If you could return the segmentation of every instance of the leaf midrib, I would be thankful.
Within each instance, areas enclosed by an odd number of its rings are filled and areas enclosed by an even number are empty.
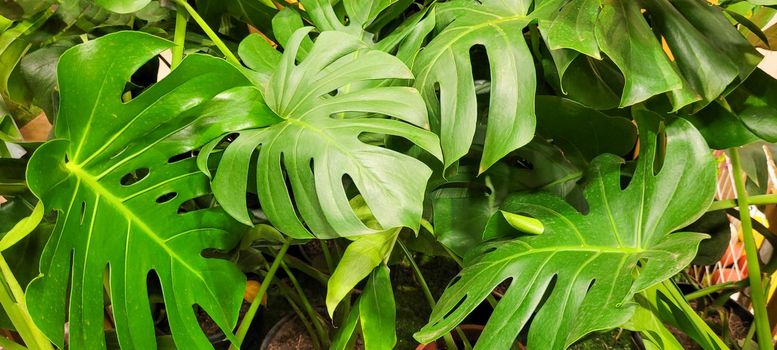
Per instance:
[[[69,162],[64,165],[72,174],[98,195],[98,199],[103,198],[114,208],[120,212],[130,223],[130,227],[133,223],[138,227],[173,259],[177,261],[202,281],[206,282],[200,271],[194,268],[190,265],[179,255],[165,244],[166,240],[157,235],[152,229],[131,210],[124,204],[124,201],[102,185],[94,176],[80,167],[80,165],[73,162]],[[74,198],[77,192],[74,191]]]

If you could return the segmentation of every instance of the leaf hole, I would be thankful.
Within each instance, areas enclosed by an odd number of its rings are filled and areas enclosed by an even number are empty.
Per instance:
[[[160,296],[162,295],[162,284],[159,276],[155,269],[152,269],[147,273],[146,278],[145,291],[135,291],[139,293],[144,293],[148,296],[147,300],[149,300],[149,311],[154,321],[156,328],[169,335],[170,329],[166,311],[164,307],[163,300]]]
[[[175,192],[169,192],[171,193],[167,193],[160,196],[156,199],[156,203],[161,204],[168,202],[177,197],[177,193]]]
[[[652,166],[653,170],[653,176],[657,176],[664,164],[665,157],[666,153],[667,139],[666,134],[664,129],[664,125],[662,122],[661,127],[661,131],[658,133],[656,141],[656,148]]]
[[[83,224],[84,219],[85,217],[86,207],[86,203],[87,202],[83,201],[81,203],[79,221],[82,226]]]
[[[150,172],[148,168],[140,168],[128,173],[122,177],[120,181],[121,185],[125,186],[129,186],[134,184],[142,180],[148,176]]]
[[[543,295],[538,304],[537,310],[539,310],[544,304],[551,295],[558,281],[558,275],[554,274],[551,278],[543,292]]]
[[[160,61],[157,56],[154,56],[136,70],[125,84],[122,94],[122,101],[126,103],[138,96],[144,91],[157,82]]]
[[[363,132],[358,135],[358,140],[366,144],[372,145],[381,146],[385,143],[386,137],[384,134],[368,132]]]
[[[457,282],[461,280],[461,276],[459,275],[457,275],[449,282],[448,287],[452,286],[457,283]]]
[[[190,199],[183,202],[178,208],[177,213],[179,214],[183,214],[197,211],[210,208],[214,202],[214,198],[211,194],[208,194]]]
[[[596,282],[596,279],[592,279],[589,283],[587,289],[586,288],[586,293],[590,292],[591,290],[594,286]]]
[[[485,63],[481,64],[472,65],[472,77],[478,86],[478,82],[491,81],[490,60],[489,62],[487,51],[484,45],[477,44],[471,47],[469,53],[470,62]]]
[[[294,213],[300,223],[306,224],[301,215],[299,211],[297,203],[294,189],[290,181],[288,174],[288,170],[285,161],[285,154],[281,153],[279,161],[280,163],[281,172],[284,177],[284,186],[288,191]]]
[[[184,152],[180,153],[173,156],[168,159],[168,163],[170,164],[182,161],[188,159],[192,158],[196,158],[200,151],[196,150],[191,150]]]
[[[110,288],[105,288],[105,292],[102,293],[103,297],[104,313],[104,319],[108,320],[108,321],[115,330],[115,321],[114,314],[112,308],[111,297]],[[111,267],[110,263],[106,263],[103,275],[103,281],[110,281],[111,273]]]
[[[442,320],[446,319],[451,315],[468,299],[468,295],[464,295],[453,307],[449,309],[446,313],[441,319]]]
[[[109,158],[110,159],[112,160],[117,158],[121,155],[128,149],[129,149],[129,146],[126,146],[124,147]]]

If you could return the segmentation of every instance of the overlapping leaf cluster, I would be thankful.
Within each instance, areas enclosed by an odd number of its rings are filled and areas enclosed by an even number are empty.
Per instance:
[[[642,308],[636,314],[632,296],[675,275],[690,263],[703,234],[673,232],[697,219],[708,206],[714,191],[715,171],[707,144],[721,148],[777,139],[775,80],[754,69],[761,56],[732,23],[748,19],[700,0],[458,0],[434,2],[405,0],[191,1],[204,20],[237,49],[241,65],[193,52],[165,78],[153,84],[138,84],[133,77],[172,44],[149,33],[125,32],[103,35],[119,28],[139,29],[171,38],[174,3],[151,0],[72,0],[58,5],[24,3],[0,14],[0,144],[0,194],[12,199],[0,209],[19,218],[32,207],[31,190],[56,224],[40,260],[40,274],[27,288],[29,314],[56,346],[78,348],[107,348],[102,321],[109,301],[119,343],[123,348],[152,348],[157,345],[148,281],[159,279],[167,323],[178,348],[211,348],[194,309],[202,309],[232,341],[245,279],[232,262],[214,257],[231,253],[244,231],[256,224],[269,224],[294,241],[345,238],[352,241],[328,280],[327,305],[330,316],[364,278],[369,278],[332,344],[339,349],[352,344],[358,331],[370,349],[390,348],[398,344],[389,263],[395,244],[417,243],[420,224],[434,233],[434,247],[450,254],[467,255],[462,272],[446,290],[415,339],[426,344],[454,330],[501,282],[510,281],[475,348],[507,349],[526,326],[529,348],[563,349],[591,332],[650,318]],[[55,123],[52,139],[43,145],[24,143],[17,129],[41,110]],[[532,216],[544,225],[544,234],[529,236],[513,231],[501,212]],[[211,42],[190,29],[183,39],[188,49],[210,52]]]

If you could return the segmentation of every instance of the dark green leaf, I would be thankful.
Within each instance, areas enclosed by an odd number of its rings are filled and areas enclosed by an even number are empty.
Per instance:
[[[777,80],[767,74],[759,69],[753,72],[743,83],[728,96],[726,100],[730,105],[732,110],[741,120],[753,134],[768,142],[777,142],[777,106]]]
[[[682,80],[674,70],[659,44],[653,36],[651,29],[643,17],[638,2],[626,0],[604,0],[602,9],[597,20],[596,36],[600,49],[619,67],[625,78],[625,83],[620,102],[621,107],[635,104],[658,94],[682,88],[683,84]]]
[[[41,259],[41,275],[30,284],[26,293],[30,313],[37,324],[56,345],[64,346],[63,323],[69,322],[69,346],[73,348],[106,348],[103,326],[103,285],[105,273],[109,278],[112,309],[120,344],[125,348],[156,348],[156,340],[146,284],[152,269],[161,281],[167,317],[174,339],[180,349],[211,349],[209,339],[201,332],[193,306],[200,306],[227,335],[235,325],[243,293],[244,275],[228,261],[202,257],[205,249],[229,250],[239,241],[239,225],[220,209],[181,207],[187,202],[210,193],[206,176],[199,172],[193,158],[179,159],[228,129],[246,122],[208,111],[206,101],[221,99],[219,93],[232,87],[250,84],[237,70],[223,60],[201,55],[190,55],[166,78],[126,103],[122,103],[123,90],[131,75],[148,60],[173,45],[169,42],[140,32],[121,32],[105,36],[68,50],[60,59],[57,73],[61,89],[61,110],[55,129],[55,139],[41,146],[31,158],[26,174],[30,188],[44,203],[46,211],[58,211],[57,227]]]
[[[359,299],[359,312],[365,349],[393,349],[397,342],[396,335],[396,309],[389,272],[389,268],[385,264],[381,264],[373,272],[368,281],[363,293]]]
[[[588,202],[588,214],[582,214],[561,199],[545,193],[517,195],[507,199],[502,210],[531,216],[541,221],[546,229],[543,234],[487,244],[472,254],[464,269],[441,297],[425,327],[414,336],[421,342],[428,343],[454,328],[503,281],[511,279],[510,287],[495,309],[476,345],[477,349],[507,348],[534,313],[528,336],[528,348],[563,349],[590,332],[619,326],[633,315],[632,295],[668,278],[686,267],[694,257],[698,243],[706,236],[694,233],[670,233],[699,217],[709,205],[715,192],[715,167],[707,146],[696,130],[683,119],[674,120],[666,129],[666,154],[660,169],[655,168],[659,117],[650,112],[634,111],[639,123],[642,149],[634,176],[625,190],[620,185],[620,158],[604,154],[593,161],[585,198]]]
[[[694,265],[713,265],[720,260],[728,247],[731,237],[731,230],[729,218],[724,211],[716,211],[707,213],[692,224],[680,230],[682,232],[696,232],[708,234],[711,238],[701,242],[698,252],[692,263]]]
[[[537,132],[547,138],[554,140],[563,140],[572,146],[588,160],[590,160],[603,153],[609,153],[617,155],[625,155],[634,147],[636,140],[636,129],[630,120],[620,117],[611,117],[570,100],[554,96],[537,96]]]

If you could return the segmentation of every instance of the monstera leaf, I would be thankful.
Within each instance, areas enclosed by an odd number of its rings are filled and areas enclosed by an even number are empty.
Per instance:
[[[43,202],[46,210],[58,212],[57,224],[41,258],[41,275],[26,289],[30,313],[37,324],[56,345],[65,346],[64,323],[69,322],[69,348],[106,348],[103,329],[105,285],[108,292],[120,345],[128,349],[156,349],[155,333],[146,283],[152,273],[161,280],[167,319],[178,348],[193,349],[212,348],[207,338],[200,330],[194,306],[202,308],[228,335],[236,322],[243,291],[244,276],[228,261],[203,257],[204,249],[229,250],[239,239],[241,226],[219,208],[194,209],[188,203],[209,193],[208,178],[199,171],[191,154],[198,147],[222,133],[221,127],[234,128],[246,122],[244,116],[232,118],[226,109],[247,110],[251,108],[228,102],[228,97],[252,87],[232,87],[250,84],[237,70],[222,60],[202,55],[190,55],[166,78],[126,103],[121,101],[124,89],[131,75],[148,60],[173,45],[169,42],[141,32],[122,32],[105,36],[69,50],[61,57],[58,68],[58,79],[61,90],[60,114],[55,127],[55,139],[44,144],[32,155],[27,172],[29,187]]]
[[[482,46],[487,53],[490,72],[488,77],[476,77],[490,79],[490,95],[486,134],[480,166],[481,173],[510,152],[530,142],[534,135],[535,123],[534,103],[536,88],[534,61],[524,38],[523,30],[530,22],[559,7],[559,0],[539,1],[529,14],[531,1],[519,0],[486,0],[482,1],[454,0],[436,7],[436,25],[440,32],[418,55],[413,65],[413,70],[416,76],[416,87],[427,102],[433,130],[440,135],[445,167],[449,166],[468,153],[475,134],[477,122],[477,111],[476,90],[470,53],[475,46]]]
[[[256,170],[256,188],[262,209],[273,224],[284,233],[295,238],[328,238],[379,232],[364,225],[351,208],[344,186],[349,181],[354,184],[383,228],[406,227],[417,228],[420,220],[425,187],[432,170],[414,157],[363,142],[360,138],[363,133],[393,135],[407,139],[436,156],[440,157],[437,136],[421,128],[427,125],[426,109],[418,92],[410,87],[376,87],[358,88],[361,82],[388,79],[412,79],[412,74],[400,60],[384,52],[367,48],[365,43],[346,33],[331,31],[321,33],[306,58],[299,65],[294,62],[301,42],[312,28],[302,28],[291,37],[285,51],[264,92],[264,98],[271,115],[279,117],[281,121],[269,127],[243,130],[224,152],[212,185],[217,199],[227,211],[242,222],[251,223],[246,207],[246,182],[253,154],[259,152]],[[220,140],[216,140],[204,149],[212,149]],[[208,152],[203,152],[200,159],[206,159]]]
[[[582,214],[561,199],[546,193],[515,195],[507,199],[502,210],[532,216],[544,224],[544,233],[483,245],[447,289],[434,309],[428,324],[415,335],[417,340],[426,343],[440,336],[458,324],[503,281],[510,280],[510,286],[496,307],[477,344],[476,349],[506,349],[534,314],[528,334],[528,349],[563,349],[590,332],[616,327],[629,319],[634,310],[632,295],[677,273],[693,259],[699,243],[706,236],[698,233],[670,233],[676,229],[685,226],[700,216],[712,200],[715,189],[715,166],[704,140],[688,121],[678,119],[666,126],[666,149],[657,146],[658,116],[646,111],[635,111],[639,123],[642,149],[633,178],[625,189],[621,188],[621,159],[612,155],[602,155],[592,162],[591,177],[585,193],[588,204],[588,214]],[[660,158],[658,149],[665,149],[665,157]]]
[[[535,125],[534,102],[536,83],[532,56],[523,37],[523,29],[532,19],[527,16],[528,1],[485,1],[481,4],[473,1],[453,1],[437,7],[437,27],[442,30],[418,55],[413,68],[416,78],[416,87],[427,102],[433,129],[439,133],[446,167],[467,154],[475,133],[477,121],[477,105],[473,71],[470,60],[470,50],[477,45],[483,45],[487,51],[491,70],[491,92],[489,105],[488,124],[481,163],[481,173],[509,152],[529,142],[533,137]],[[512,8],[506,3],[513,3]]]
[[[432,6],[426,7],[405,19],[400,25],[382,34],[381,30],[389,20],[395,20],[403,14],[411,5],[412,1],[384,0],[369,1],[357,0],[344,0],[338,4],[328,0],[301,0],[299,3],[309,17],[309,21],[320,31],[338,31],[351,34],[359,38],[369,46],[385,52],[396,52],[396,56],[409,64],[422,45],[425,38],[433,28],[434,15],[426,16]],[[273,32],[281,45],[286,47],[291,36],[295,31],[303,27],[304,23],[301,13],[289,6],[284,8],[273,18],[272,23]],[[298,59],[305,59],[312,44],[311,39],[304,39],[298,51]]]
[[[744,80],[753,70],[762,57],[749,42],[742,36],[717,7],[700,0],[648,0],[640,1],[618,0],[582,0],[565,3],[555,15],[544,17],[539,24],[551,50],[569,49],[600,59],[600,51],[612,60],[622,72],[625,82],[620,101],[621,106],[632,105],[659,94],[667,93],[675,110],[697,101],[702,106],[714,100],[732,86],[732,82]]]

